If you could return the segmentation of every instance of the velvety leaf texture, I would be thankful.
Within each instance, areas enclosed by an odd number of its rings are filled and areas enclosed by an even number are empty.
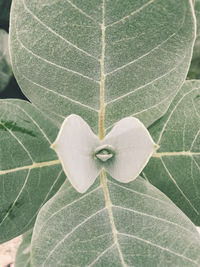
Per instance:
[[[31,250],[31,246],[32,230],[29,231],[23,235],[23,239],[17,251],[15,259],[15,267],[31,267],[31,256],[30,254]]]
[[[20,234],[25,232],[32,227],[39,209],[58,189],[64,180],[65,176],[62,171],[62,168],[54,151],[49,148],[57,133],[57,128],[35,108],[28,102],[17,100],[0,100],[0,112],[1,116],[0,121],[0,201],[0,243],[4,242]]]
[[[150,132],[160,148],[150,161],[143,173],[146,178],[169,197],[183,210],[196,225],[200,225],[200,81],[187,81],[184,85],[174,100],[165,116],[157,122],[150,128]]]
[[[34,267],[45,266],[45,267],[66,266],[132,266],[139,267],[160,266],[164,267],[169,266],[182,266],[187,267],[200,266],[200,237],[196,229],[189,219],[163,194],[143,179],[138,178],[133,182],[127,185],[120,184],[113,180],[105,180],[100,186],[98,180],[90,191],[83,195],[78,194],[67,182],[63,185],[60,191],[50,200],[42,208],[37,219],[32,241],[32,258]]]
[[[67,0],[58,0],[50,2],[46,0],[15,0],[12,7],[11,18],[11,53],[14,73],[24,93],[35,105],[44,110],[54,119],[55,123],[60,124],[64,118],[72,113],[82,116],[97,133],[98,123],[98,113],[100,109],[100,99],[104,98],[105,114],[105,127],[108,128],[122,118],[133,115],[139,118],[147,126],[164,114],[177,91],[185,79],[189,66],[195,35],[194,13],[192,1],[186,0],[145,0],[133,1],[97,0],[93,1]]]
[[[33,267],[88,266],[135,266],[142,267],[157,266],[161,267],[172,266],[200,266],[200,237],[195,227],[185,214],[174,205],[166,196],[141,177],[128,184],[121,184],[108,177],[104,169],[86,194],[80,194],[66,181],[57,194],[54,195],[64,180],[61,166],[55,152],[49,148],[58,133],[58,127],[69,114],[75,114],[81,116],[102,141],[113,125],[121,119],[130,116],[138,117],[145,126],[151,126],[152,134],[161,146],[152,160],[160,161],[164,157],[159,153],[186,151],[190,153],[198,153],[199,113],[199,94],[186,102],[186,110],[181,109],[173,122],[171,112],[162,117],[169,108],[175,110],[181,98],[180,94],[172,101],[186,79],[196,35],[196,24],[192,0],[140,0],[136,1],[124,0],[53,0],[14,0],[11,13],[10,44],[11,58],[14,73],[22,90],[34,105],[17,101],[17,110],[8,108],[10,101],[5,102],[1,124],[3,139],[10,138],[6,146],[0,145],[0,167],[2,163],[0,193],[2,206],[0,232],[4,241],[10,235],[23,233],[31,227],[39,208],[41,208],[34,228],[31,253]],[[197,187],[199,181],[187,167],[190,176],[184,186],[191,184],[191,176],[194,180],[192,189],[187,191],[191,211],[197,216],[198,204],[192,202],[199,198]],[[168,122],[176,123],[177,139],[173,136],[173,131],[167,132]],[[151,171],[152,179],[160,180],[160,172]],[[190,86],[182,90],[183,98],[189,94]],[[37,110],[40,109],[51,118],[51,122]],[[199,173],[198,166],[194,164],[193,172]],[[15,189],[8,199],[8,192],[12,191],[13,185]],[[194,156],[198,163],[198,155]],[[16,176],[16,171],[22,174]],[[145,172],[145,177],[150,176]]]

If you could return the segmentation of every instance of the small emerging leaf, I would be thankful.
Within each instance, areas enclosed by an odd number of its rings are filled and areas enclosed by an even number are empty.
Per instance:
[[[138,119],[132,117],[128,117],[119,121],[113,128],[108,135],[104,138],[103,143],[111,145],[115,150],[115,156],[113,161],[109,161],[105,167],[111,176],[120,182],[126,183],[132,181],[138,176],[149,160],[153,153],[156,149],[156,145],[145,127]]]
[[[86,191],[93,183],[100,171],[100,163],[98,166],[98,162],[94,160],[94,152],[99,143],[97,136],[93,133],[87,123],[80,117],[75,115],[70,115],[72,116],[67,117],[63,123],[57,138],[52,147],[57,153],[61,161],[64,170],[68,178],[77,191],[82,193]]]
[[[94,134],[86,122],[80,117],[76,115],[70,115],[63,123],[57,138],[52,147],[57,153],[60,159],[65,172],[73,186],[81,193],[83,193],[91,186],[102,169],[105,168],[108,173],[114,178],[120,182],[127,183],[136,178],[142,170],[155,150],[156,146],[144,125],[137,119],[130,116],[119,121],[105,138],[101,140]]]

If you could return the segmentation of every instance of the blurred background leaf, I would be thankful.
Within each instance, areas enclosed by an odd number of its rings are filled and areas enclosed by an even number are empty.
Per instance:
[[[8,84],[12,75],[11,65],[9,52],[8,45],[8,34],[6,31],[2,30],[0,30],[0,92],[4,90]]]
[[[7,84],[5,86],[4,84],[4,89],[1,89],[1,84],[2,82],[0,77],[0,99],[5,98],[13,98],[26,99],[26,98],[21,91],[13,75],[11,75]],[[12,1],[13,0],[0,0],[0,30],[2,30],[2,29],[8,32],[9,32],[9,22],[10,8]],[[1,38],[0,43],[0,50],[3,43]],[[2,68],[2,66],[0,62],[0,73]],[[1,56],[1,51],[0,53],[0,58]]]
[[[5,30],[8,31],[9,26],[9,22],[10,8],[12,0],[0,0],[0,28]]]
[[[195,11],[197,23],[197,35],[195,45],[194,44],[193,56],[191,64],[188,75],[188,79],[200,79],[200,0],[196,0],[195,3]]]

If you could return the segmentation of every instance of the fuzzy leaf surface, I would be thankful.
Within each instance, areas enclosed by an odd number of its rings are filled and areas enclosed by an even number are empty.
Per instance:
[[[66,182],[55,196],[45,204],[38,215],[33,234],[32,245],[32,258],[34,267],[75,266],[130,266],[141,267],[158,266],[162,267],[169,266],[178,266],[191,267],[200,266],[200,237],[195,227],[187,217],[161,192],[143,179],[139,178],[127,185],[123,185],[109,179],[105,182],[105,177],[101,177],[101,184],[97,181],[91,190],[87,193],[83,195],[79,194]]]
[[[155,186],[165,193],[177,206],[183,210],[186,214],[196,225],[200,225],[200,81],[187,81],[182,88],[174,100],[165,116],[153,125],[149,130],[156,143],[161,147],[150,160],[143,172],[144,176]]]
[[[83,1],[77,0],[57,0],[50,3],[48,0],[15,0],[12,5],[11,18],[11,54],[14,72],[20,86],[25,94],[35,105],[44,110],[54,119],[55,123],[60,124],[64,118],[73,113],[82,116],[96,133],[98,125],[98,113],[100,109],[100,99],[104,98],[105,109],[105,129],[109,127],[124,117],[131,116],[137,116],[147,127],[164,114],[176,93],[184,81],[189,67],[195,35],[195,26],[193,5],[191,0],[145,0],[131,1],[127,0],[113,1],[98,0],[94,1],[88,0]]]
[[[62,168],[54,151],[49,148],[57,133],[57,128],[39,111],[27,102],[19,100],[0,100],[0,164],[0,244],[29,230],[33,225],[39,209],[58,189],[66,177],[62,172]]]

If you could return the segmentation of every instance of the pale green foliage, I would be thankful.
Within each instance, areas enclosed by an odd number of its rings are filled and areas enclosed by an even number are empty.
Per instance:
[[[114,181],[108,180],[108,189],[110,196],[110,200],[105,202],[103,189],[97,181],[91,190],[87,193],[83,195],[78,194],[67,182],[63,185],[60,191],[48,202],[43,207],[38,216],[34,230],[32,243],[32,258],[34,267],[77,266],[126,266],[124,262],[129,266],[141,267],[158,266],[178,266],[191,267],[200,265],[200,244],[197,230],[182,212],[165,196],[143,179],[139,178],[128,185],[120,184]],[[110,222],[110,218],[107,205],[111,205],[114,222],[114,227]],[[116,239],[113,238],[113,226],[115,230]]]
[[[0,92],[4,90],[8,83],[10,79],[12,74],[10,60],[9,52],[8,47],[8,35],[4,30],[0,30]]]
[[[15,262],[15,267],[31,267],[31,253],[30,255],[31,250],[31,246],[32,230],[29,231],[23,235],[23,239],[22,242],[19,247],[16,255]]]
[[[46,110],[48,115],[54,118],[56,123],[62,122],[65,117],[73,113],[80,115],[86,120],[95,132],[97,133],[100,90],[100,81],[102,77],[100,59],[104,61],[103,71],[105,79],[104,101],[106,105],[105,118],[105,128],[109,127],[123,117],[136,116],[147,126],[164,114],[169,105],[186,76],[190,62],[195,31],[193,14],[190,0],[162,0],[118,1],[116,5],[115,0],[105,2],[104,10],[102,12],[102,1],[98,0],[92,1],[71,1],[55,0],[50,5],[48,0],[43,1],[33,0],[15,0],[12,8],[11,19],[11,49],[13,68],[16,77],[23,91],[28,98],[41,109]],[[101,25],[103,21],[105,32],[102,32]]]
[[[57,133],[57,128],[35,108],[28,102],[17,100],[0,100],[0,136],[1,140],[0,145],[0,231],[0,243],[4,242],[23,233],[32,227],[39,209],[57,190],[63,182],[65,176],[62,172],[62,168],[58,161],[55,152],[50,147],[51,142],[54,140]]]
[[[144,171],[145,177],[173,200],[189,217],[196,225],[200,225],[200,142],[200,81],[187,81],[184,85],[174,100],[165,116],[156,123],[150,128],[150,132],[160,147],[156,156],[152,158]]]
[[[54,141],[59,130],[55,125],[60,125],[67,116],[73,113],[81,116],[96,134],[99,127],[99,137],[103,139],[104,131],[108,133],[116,122],[127,116],[137,116],[150,129],[155,141],[160,144],[160,149],[151,161],[144,172],[144,176],[163,190],[196,223],[199,215],[199,155],[191,156],[191,152],[200,153],[199,140],[199,86],[197,82],[186,83],[180,91],[186,77],[191,59],[196,33],[196,24],[192,0],[117,0],[53,0],[14,0],[11,13],[10,50],[14,73],[23,91],[33,104],[15,100],[0,101],[1,120],[0,125],[0,241],[3,242],[30,229],[33,225],[38,213],[31,246],[31,256],[34,267],[89,266],[122,266],[155,267],[178,266],[187,267],[200,266],[200,238],[193,224],[165,195],[141,178],[125,185],[114,181],[103,172],[86,194],[80,195],[69,183],[68,179],[55,196],[65,178],[59,161],[56,154],[50,147]],[[177,157],[159,154],[181,152]],[[25,239],[18,253],[31,240]]]

